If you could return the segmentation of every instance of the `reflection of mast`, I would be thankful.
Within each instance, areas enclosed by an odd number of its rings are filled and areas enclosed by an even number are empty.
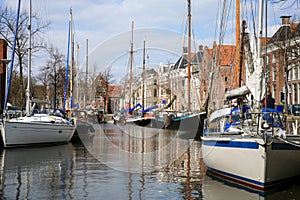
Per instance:
[[[191,88],[190,84],[191,74],[190,70],[191,62],[191,0],[187,0],[188,2],[188,64],[187,62],[188,66],[188,70],[187,74],[188,78],[188,111],[191,111],[191,107],[190,103],[191,105],[190,88]]]
[[[131,108],[131,103],[132,87],[132,81],[133,77],[132,73],[133,57],[133,33],[134,25],[134,21],[132,21],[132,27],[131,42],[130,57],[130,73],[129,88],[129,108]]]

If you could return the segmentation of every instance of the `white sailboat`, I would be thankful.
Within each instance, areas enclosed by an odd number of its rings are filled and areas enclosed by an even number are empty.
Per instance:
[[[278,111],[274,109],[268,108],[255,109],[251,106],[245,105],[243,100],[246,95],[251,93],[259,103],[261,95],[254,95],[258,90],[250,84],[246,85],[231,91],[227,93],[227,100],[237,99],[239,104],[238,106],[224,108],[215,111],[211,113],[204,130],[204,134],[202,138],[202,155],[209,172],[224,178],[257,190],[264,190],[276,185],[293,177],[300,175],[300,136],[287,133],[285,129]],[[262,84],[260,77],[262,73],[261,62],[258,62],[254,69],[253,76],[257,75],[256,80],[257,85]],[[262,19],[261,13],[264,5],[260,0],[259,7],[260,12],[259,22],[261,25]],[[260,34],[262,29],[260,24]]]
[[[62,117],[54,115],[46,114],[32,114],[31,103],[34,103],[30,96],[30,87],[31,65],[31,0],[29,2],[29,37],[28,60],[28,84],[26,94],[27,94],[26,107],[26,116],[12,119],[3,120],[0,125],[1,134],[3,142],[4,147],[23,146],[37,145],[55,143],[65,143],[69,142],[73,135],[75,130],[75,127],[73,123]],[[4,109],[6,106],[4,104]]]

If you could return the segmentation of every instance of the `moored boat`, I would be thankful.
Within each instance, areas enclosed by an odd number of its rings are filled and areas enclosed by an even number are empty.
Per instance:
[[[26,116],[10,119],[3,119],[0,123],[0,127],[2,139],[4,147],[25,146],[38,145],[56,143],[65,143],[69,142],[73,135],[75,130],[75,127],[72,121],[69,121],[63,117],[65,117],[64,113],[60,113],[58,109],[54,109],[53,113],[46,112],[46,108],[43,113],[38,113],[34,114],[34,110],[31,108],[35,108],[35,104],[40,103],[44,104],[44,101],[36,100],[31,97],[30,87],[31,67],[31,12],[31,0],[29,2],[30,9],[29,16],[29,31],[28,64],[28,72],[26,98]],[[4,111],[6,107],[9,91],[10,82],[8,82],[6,93],[4,107]],[[10,73],[12,73],[14,59],[11,59]],[[14,57],[14,49],[16,44],[16,40],[15,38],[12,54],[12,58]],[[18,28],[18,18],[16,21],[16,31]],[[20,9],[20,1],[18,6]],[[19,15],[19,9],[18,10],[18,17]]]
[[[202,150],[204,161],[210,172],[222,177],[250,187],[256,189],[262,190],[278,184],[290,178],[300,175],[300,159],[296,159],[300,157],[300,136],[296,135],[290,135],[286,134],[278,114],[275,110],[257,113],[244,112],[247,116],[244,121],[234,112],[229,112],[231,109],[223,109],[223,112],[218,111],[218,115],[212,114],[207,127],[205,127],[204,134],[202,138]],[[272,116],[267,122],[263,117]],[[235,120],[229,122],[230,118]]]

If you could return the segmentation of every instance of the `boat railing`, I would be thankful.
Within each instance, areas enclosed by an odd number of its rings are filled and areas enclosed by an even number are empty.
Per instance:
[[[244,133],[252,135],[267,133],[273,135],[278,129],[285,130],[282,121],[282,117],[279,112],[275,111],[252,111],[248,110],[242,113],[238,112],[232,112],[228,115],[226,115],[221,118],[216,118],[208,123],[207,119],[204,126],[204,134],[242,134]]]

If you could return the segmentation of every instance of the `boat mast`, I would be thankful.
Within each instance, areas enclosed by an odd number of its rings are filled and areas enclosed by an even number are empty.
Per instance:
[[[142,88],[142,106],[144,107],[146,106],[144,100],[145,102],[145,62],[146,46],[146,42],[144,37],[144,41],[143,54],[143,65],[142,80],[142,85],[143,83]]]
[[[86,94],[88,90],[88,86],[87,88],[88,82],[88,39],[86,39],[86,63],[85,78],[84,97],[84,110],[86,107]]]
[[[31,49],[32,51],[31,42],[31,17],[32,7],[31,0],[29,0],[29,14],[28,31],[29,36],[28,45],[28,78],[27,82],[26,97],[26,115],[29,116],[30,116],[30,103],[31,105],[30,96],[30,89],[31,71]]]
[[[241,83],[240,78],[241,80],[240,73],[240,0],[236,0],[236,55],[235,70],[235,74],[236,78],[235,83],[235,87],[241,87]]]
[[[131,99],[132,95],[131,97],[132,93],[132,82],[133,76],[132,72],[133,58],[133,33],[134,25],[134,21],[132,21],[132,26],[131,41],[130,57],[130,73],[129,88],[129,108],[131,108]]]
[[[191,64],[191,0],[187,0],[188,4],[188,64],[187,68],[188,67],[187,71],[188,70],[187,74],[188,78],[188,111],[191,111],[191,102],[190,91],[191,87],[190,84],[191,74],[190,70]]]
[[[70,8],[70,22],[71,20],[70,27],[71,32],[70,30],[70,32],[71,36],[70,34],[71,40],[71,60],[70,77],[70,97],[69,101],[70,105],[70,109],[72,109],[73,105],[73,77],[74,61],[74,44],[73,29],[72,27],[73,23],[72,12],[72,8]]]

